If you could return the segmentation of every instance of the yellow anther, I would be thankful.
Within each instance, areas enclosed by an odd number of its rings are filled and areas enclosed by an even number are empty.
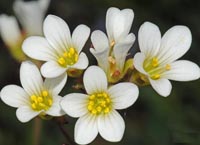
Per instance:
[[[60,65],[64,65],[66,62],[64,58],[62,57],[61,56],[58,60],[58,62]]]
[[[92,100],[95,98],[95,95],[92,95],[88,98]]]
[[[170,70],[171,68],[171,67],[168,63],[165,67],[166,70]]]
[[[98,112],[101,112],[102,110],[103,109],[99,106],[96,108]]]
[[[43,102],[43,98],[42,97],[38,97],[37,100],[39,103]]]
[[[33,96],[32,94],[31,99],[33,101],[37,100],[37,98],[34,94]]]
[[[93,101],[89,101],[89,105],[92,105],[90,106],[94,105],[94,102]]]
[[[155,56],[152,60],[152,65],[153,67],[157,67],[158,65],[158,60]]]
[[[92,111],[93,108],[92,105],[88,105],[87,108],[89,111]]]
[[[97,94],[98,97],[102,97],[102,94]]]
[[[75,52],[74,48],[70,48],[69,51],[70,54],[73,55],[75,54]]]
[[[110,103],[111,102],[110,98],[108,98],[106,99],[107,103]]]
[[[36,109],[36,104],[34,103],[30,105],[32,106],[31,107],[34,109]]]
[[[160,78],[160,74],[155,74],[153,77],[153,79],[159,79]]]
[[[104,109],[104,113],[109,113],[110,109],[109,107],[108,107]]]
[[[75,54],[75,62],[79,61],[78,60],[78,54]]]
[[[43,103],[39,103],[39,106],[45,108],[47,106]]]
[[[115,40],[111,41],[110,45],[112,48],[115,44],[115,41],[113,41]]]
[[[42,96],[47,97],[48,96],[48,92],[46,91],[42,91]]]
[[[95,109],[93,109],[92,112],[92,114],[95,114],[93,115],[97,114],[97,110]]]
[[[101,101],[101,105],[102,107],[106,107],[106,101]]]
[[[110,57],[109,55],[108,60],[111,64],[115,64],[116,62],[116,61],[111,55]]]
[[[106,98],[109,96],[105,93],[103,93],[103,96]]]
[[[48,105],[51,106],[53,102],[52,103],[52,99],[48,99]]]
[[[67,58],[68,57],[68,53],[66,52],[64,52],[63,55],[64,58]]]

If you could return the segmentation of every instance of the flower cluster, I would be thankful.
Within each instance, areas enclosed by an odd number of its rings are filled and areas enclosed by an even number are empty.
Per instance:
[[[192,62],[185,60],[177,60],[187,52],[190,47],[192,39],[191,33],[188,27],[184,26],[174,26],[167,31],[162,38],[159,28],[154,24],[146,21],[140,28],[138,34],[139,47],[141,52],[136,53],[133,58],[127,57],[135,41],[135,35],[130,32],[134,16],[133,10],[129,9],[120,10],[117,8],[112,7],[108,9],[106,16],[106,29],[107,35],[103,32],[99,30],[95,30],[91,35],[92,48],[90,48],[90,52],[97,60],[98,66],[89,66],[89,60],[85,53],[82,51],[90,35],[90,28],[82,24],[77,26],[72,34],[67,23],[60,18],[54,15],[48,15],[44,21],[43,26],[44,36],[31,36],[24,40],[22,46],[22,50],[28,57],[46,62],[39,68],[29,60],[22,62],[20,70],[20,79],[22,87],[15,85],[8,85],[1,89],[1,99],[8,105],[18,108],[16,112],[18,120],[25,123],[37,116],[43,118],[46,116],[60,116],[67,114],[72,117],[79,118],[75,126],[74,137],[77,144],[88,144],[92,142],[99,133],[106,141],[117,142],[121,140],[123,136],[125,128],[125,123],[122,117],[116,110],[126,109],[134,104],[139,95],[139,91],[138,86],[151,85],[158,94],[165,97],[170,94],[172,87],[169,80],[183,81],[187,81],[199,79],[200,75],[200,70],[199,66]],[[59,94],[67,82],[67,77],[71,77],[80,79],[83,72],[83,79],[84,93],[71,93],[61,97]],[[42,75],[45,79],[43,81]]]

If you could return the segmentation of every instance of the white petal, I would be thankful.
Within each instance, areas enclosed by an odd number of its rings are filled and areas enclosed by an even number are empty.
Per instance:
[[[53,61],[48,61],[50,62],[47,62],[41,66],[41,72],[44,77],[49,78],[54,78],[59,76],[66,72],[66,68],[61,67],[58,63]]]
[[[23,87],[26,92],[30,95],[36,94],[34,95],[40,94],[40,92],[43,86],[43,81],[39,70],[36,65],[29,61],[26,61],[22,63],[20,69],[20,80]]]
[[[90,28],[88,26],[81,24],[83,25],[78,25],[73,32],[72,37],[73,44],[78,51],[78,53],[81,51],[85,44],[88,39],[88,38],[90,34]]]
[[[107,36],[102,31],[98,30],[97,30],[93,32],[92,32],[91,36],[91,40],[95,50],[95,52],[101,52],[105,51],[105,48],[106,50],[109,46],[109,44]]]
[[[145,22],[140,28],[138,34],[138,39],[141,52],[145,54],[148,57],[155,56],[157,53],[160,47],[161,39],[161,34],[159,28],[154,24],[149,22]]]
[[[171,94],[172,86],[169,80],[168,79],[160,78],[162,79],[155,80],[149,79],[150,82],[154,90],[160,95],[164,97],[165,97],[169,96],[170,92]]]
[[[37,36],[33,36],[31,37],[27,37],[29,38],[25,39],[22,45],[22,48],[25,54],[34,59],[36,59],[44,61],[56,60],[56,56],[55,52],[52,47],[51,47],[46,39],[42,37]]]
[[[71,36],[69,28],[66,22],[60,18],[56,16],[52,15],[48,15],[44,22],[43,30],[44,28],[44,34],[48,41],[59,53],[63,53],[66,49],[72,47],[71,40]]]
[[[119,42],[120,40],[121,39],[127,35],[128,35],[129,32],[131,27],[134,15],[133,11],[130,9],[124,9],[120,11],[119,9],[115,8],[109,8],[107,12],[106,21],[106,27],[109,38],[110,41],[114,41],[112,40],[113,38],[115,42]]]
[[[131,48],[135,40],[135,35],[132,33],[128,35],[123,41],[124,42],[120,41],[122,42],[116,44],[113,49],[114,54],[116,61],[117,65],[122,72],[124,68],[124,63],[126,59],[126,57],[128,54],[129,49]]]
[[[116,17],[120,12],[120,10],[118,8],[112,7],[108,9],[106,15],[106,29],[108,36],[109,40],[113,41],[111,40],[114,39],[114,35],[113,32],[114,34],[113,30],[114,30],[113,26],[115,25],[115,21]]]
[[[3,14],[4,15],[0,15],[0,30],[1,36],[3,40],[6,44],[7,45],[10,47],[16,46],[21,41],[22,37],[18,24],[16,18],[12,16],[8,16]]]
[[[44,7],[44,3],[46,2],[41,2],[43,3],[42,5],[40,1],[30,1],[26,2],[21,0],[16,0],[13,5],[13,7],[14,11],[18,18],[19,18],[20,22],[28,35],[42,35],[42,27],[43,21],[47,7],[48,6]],[[47,0],[42,0],[45,1],[49,1]],[[48,2],[45,3],[48,4]]]
[[[50,5],[51,0],[38,0],[38,2],[40,6],[40,7],[44,12],[48,9],[49,3]]]
[[[27,122],[34,118],[35,117],[41,113],[39,112],[34,111],[28,106],[21,106],[23,107],[19,107],[16,112],[16,113],[18,120],[22,122],[23,123]]]
[[[7,87],[6,85],[3,89],[2,87],[1,94],[1,98],[3,102],[10,106],[15,107],[16,107],[16,108],[30,103],[28,101],[29,97],[28,99],[28,94],[23,90],[24,89],[16,85],[8,85]]]
[[[74,135],[75,139],[75,142],[79,144],[88,144],[92,142],[96,137],[98,133],[97,125],[97,121],[95,116],[88,114],[86,115],[85,115],[79,118],[77,122],[76,122]]]
[[[180,61],[176,61],[171,64],[170,63],[171,68],[170,70],[165,72],[163,75],[163,77],[164,77],[171,80],[182,81],[190,81],[195,80],[200,78],[200,69],[198,65],[190,61],[184,60],[178,60]]]
[[[65,112],[61,109],[60,102],[62,98],[61,96],[53,96],[53,103],[51,107],[50,106],[49,111],[48,109],[45,113],[52,116],[61,116],[65,114]]]
[[[73,65],[68,68],[74,68],[82,70],[87,68],[87,67],[89,63],[88,59],[85,53],[82,52],[79,56],[78,61]]]
[[[58,77],[54,78],[46,78],[44,82],[44,85],[47,90],[51,90],[54,95],[55,95],[59,94],[65,85],[67,80],[67,74],[64,73],[64,74]]]
[[[112,100],[114,109],[124,109],[129,107],[130,106],[137,100],[139,93],[138,87],[135,84],[131,83],[120,83],[110,87],[108,91],[109,94]]]
[[[177,59],[184,55],[188,50],[190,47],[192,39],[191,33],[188,27],[184,26],[175,26],[171,28],[164,34],[164,35],[162,39],[161,44],[160,50],[158,55],[158,59],[160,63],[168,63],[172,62]]]
[[[107,90],[107,85],[108,85],[106,76],[103,70],[100,68],[96,66],[90,66],[85,72],[83,79],[84,85],[87,93],[90,94],[91,94],[99,92],[103,92]]]
[[[108,141],[115,142],[117,142],[121,140],[123,136],[125,128],[125,124],[123,119],[117,111],[113,110],[112,112],[106,115],[101,115],[98,119],[98,129],[101,136]]]
[[[84,94],[78,93],[73,93],[69,94],[63,97],[63,98],[60,104],[62,108],[69,116],[74,117],[79,117],[84,115],[88,112],[87,107],[87,100],[88,96]]]
[[[143,65],[144,62],[146,58],[145,59],[145,54],[141,53],[136,53],[134,57],[134,61],[133,61],[134,63],[134,67],[140,72],[146,75],[148,75],[146,71],[144,70]]]
[[[92,48],[90,48],[90,52],[94,55],[97,61],[99,66],[106,72],[108,71],[109,63],[108,62],[109,48],[104,49],[104,51],[101,51],[99,52]]]

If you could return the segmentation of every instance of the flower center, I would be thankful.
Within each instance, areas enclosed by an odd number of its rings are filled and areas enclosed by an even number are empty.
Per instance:
[[[75,49],[71,47],[71,48],[63,53],[62,56],[61,56],[57,59],[57,63],[58,62],[60,66],[65,67],[69,66],[67,65],[72,65],[76,63],[78,60],[78,54]]]
[[[171,68],[170,64],[162,65],[160,65],[157,57],[154,57],[150,59],[146,59],[144,62],[144,65],[143,66],[145,71],[150,75],[151,79],[152,79],[156,80],[160,78],[162,73],[171,69]]]
[[[45,110],[45,111],[47,110],[52,106],[53,100],[52,98],[47,91],[42,91],[40,96],[33,94],[30,98],[31,106],[33,110],[38,111]]]
[[[107,93],[103,92],[104,93],[97,93],[90,95],[89,94],[89,98],[87,108],[90,113],[94,115],[98,115],[104,113],[102,114],[106,114],[110,112],[112,107],[112,103],[110,97]]]

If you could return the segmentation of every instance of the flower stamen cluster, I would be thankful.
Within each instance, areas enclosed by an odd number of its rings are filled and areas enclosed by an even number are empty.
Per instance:
[[[93,94],[89,96],[87,108],[90,113],[94,115],[106,114],[109,113],[112,107],[112,103],[110,97],[107,93],[103,92],[104,93],[99,93]]]

